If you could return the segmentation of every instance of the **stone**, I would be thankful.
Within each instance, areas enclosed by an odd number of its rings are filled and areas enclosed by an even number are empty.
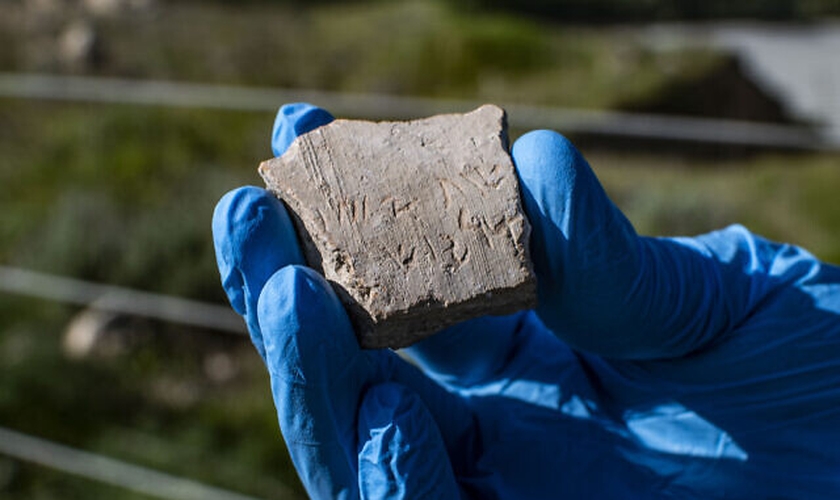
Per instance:
[[[61,65],[68,69],[79,70],[96,67],[102,61],[103,53],[103,48],[101,39],[97,34],[92,23],[84,21],[80,21],[69,24],[58,39],[57,55]]]
[[[440,115],[408,122],[377,122],[338,120],[298,137],[283,156],[261,163],[259,170],[268,188],[286,204],[295,223],[307,264],[322,273],[331,284],[347,310],[362,348],[404,347],[458,322],[488,314],[502,315],[536,306],[536,283],[528,252],[529,224],[521,208],[518,181],[508,149],[505,111],[489,104],[467,114]]]

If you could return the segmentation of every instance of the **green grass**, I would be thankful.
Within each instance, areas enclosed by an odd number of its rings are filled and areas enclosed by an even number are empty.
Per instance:
[[[612,107],[654,95],[677,75],[705,72],[720,60],[715,54],[699,51],[652,52],[626,33],[611,34],[598,29],[564,28],[500,14],[461,11],[437,0],[406,0],[394,2],[357,2],[304,8],[265,3],[241,6],[198,3],[161,3],[160,10],[147,15],[125,15],[93,21],[102,42],[104,57],[99,65],[88,69],[94,74],[360,92],[375,92],[582,107]],[[0,48],[0,69],[73,71],[53,58],[28,50],[20,15],[14,16],[0,8],[0,31],[19,35]],[[51,30],[60,34],[63,25],[59,22]]]
[[[11,125],[0,139],[0,183],[5,189],[0,217],[0,260],[48,271],[161,291],[218,300],[222,297],[198,276],[215,274],[214,257],[209,242],[209,218],[216,200],[228,189],[239,184],[259,182],[254,168],[259,159],[269,156],[268,137],[272,116],[263,115],[109,106],[60,105],[0,100],[0,120]]]
[[[840,265],[840,212],[837,207],[834,189],[840,182],[840,154],[822,154],[766,155],[744,160],[719,161],[629,157],[595,154],[589,159],[613,200],[625,211],[640,233],[655,235],[686,235],[702,233],[735,223],[741,223],[756,232],[774,240],[794,243],[805,247],[824,260]]]
[[[0,262],[49,272],[223,303],[210,234],[210,219],[215,202],[227,190],[246,183],[257,183],[256,161],[267,156],[271,115],[110,106],[63,105],[0,100],[0,115],[5,126],[0,133],[0,183],[5,187],[0,202]],[[269,499],[287,490],[302,494],[279,433],[264,369],[247,340],[223,340],[216,335],[160,324],[141,324],[139,330],[148,332],[132,350],[112,358],[75,361],[66,358],[60,350],[62,332],[78,308],[0,294],[0,423],[26,432]],[[87,488],[86,480],[49,480],[57,475],[28,467],[15,468],[3,498],[65,497],[53,490],[68,487],[68,499]],[[204,358],[218,350],[231,353],[242,372],[229,384],[213,384],[203,373]],[[194,395],[185,399],[178,396],[185,391]],[[95,487],[89,495],[99,497]]]
[[[59,498],[63,500],[107,500],[117,498],[124,500],[150,500],[158,498],[129,492],[118,487],[84,479],[43,467],[15,461],[0,455],[0,490],[5,500],[50,500]]]

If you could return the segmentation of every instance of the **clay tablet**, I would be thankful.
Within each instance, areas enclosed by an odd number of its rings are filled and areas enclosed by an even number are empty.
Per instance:
[[[505,112],[499,107],[487,105],[464,115],[441,115],[409,122],[375,122],[338,120],[297,138],[283,156],[261,163],[259,170],[269,189],[285,202],[296,224],[307,263],[327,277],[347,309],[361,346],[368,348],[404,347],[460,321],[488,314],[501,315],[536,306],[536,288],[527,246],[530,228],[520,206],[517,177],[508,150]]]

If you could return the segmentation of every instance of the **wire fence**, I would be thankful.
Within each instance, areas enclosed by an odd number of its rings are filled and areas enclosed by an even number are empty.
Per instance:
[[[314,103],[340,116],[373,119],[408,119],[446,112],[464,112],[484,103],[473,100],[436,99],[378,94],[343,93],[301,89],[284,89],[114,78],[36,74],[0,73],[0,96],[18,98],[217,109],[226,110],[271,112],[281,103],[304,101]],[[499,102],[508,112],[510,126],[525,129],[554,129],[564,133],[583,133],[596,135],[759,147],[808,149],[813,150],[840,150],[840,139],[827,129],[727,120],[535,106]]]
[[[0,426],[0,453],[10,456],[17,459],[136,492],[160,498],[179,500],[256,500],[256,498],[229,491],[193,480],[178,477],[104,456],[77,449],[32,436]]]
[[[112,285],[97,283],[43,273],[25,269],[0,265],[0,291],[55,301],[92,307],[96,309],[143,317],[185,325],[247,336],[247,329],[242,317],[237,314],[229,307],[166,295],[150,293]]]
[[[245,336],[247,332],[243,319],[228,307],[176,297],[42,273],[14,267],[0,266],[0,291],[53,301],[91,307],[96,309],[150,318],[194,327],[205,328]],[[255,500],[253,498],[188,479],[181,478],[97,454],[72,448],[43,439],[0,426],[0,453],[22,460],[133,491],[161,498],[180,500]]]

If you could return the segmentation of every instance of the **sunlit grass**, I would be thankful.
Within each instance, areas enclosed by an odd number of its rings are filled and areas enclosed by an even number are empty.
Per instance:
[[[700,160],[626,157],[595,154],[590,160],[612,198],[625,211],[640,233],[656,235],[687,235],[705,232],[735,223],[740,223],[769,238],[801,245],[827,261],[840,264],[840,208],[836,196],[836,186],[840,185],[840,154],[809,154],[765,155],[739,160]]]
[[[89,72],[103,75],[363,92],[385,92],[394,94],[469,98],[581,107],[610,107],[650,97],[676,76],[706,71],[720,60],[715,54],[702,51],[655,52],[627,33],[610,33],[599,29],[571,28],[522,17],[477,11],[462,11],[441,0],[405,0],[393,2],[339,2],[313,7],[281,5],[268,2],[245,5],[227,5],[200,3],[162,3],[149,13],[101,18],[91,21],[101,41],[103,57]],[[0,21],[0,30],[10,43],[0,48],[0,70],[69,71],[59,60],[33,56],[19,14]],[[60,33],[62,24],[58,21],[53,31]]]

